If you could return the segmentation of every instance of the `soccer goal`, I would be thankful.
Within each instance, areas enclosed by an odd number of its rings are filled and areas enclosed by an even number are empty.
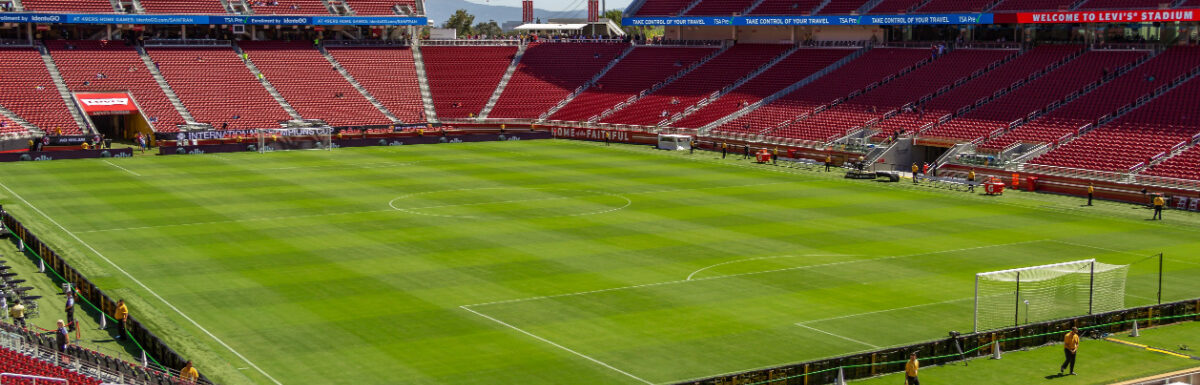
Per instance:
[[[1125,290],[1128,265],[1114,265],[1097,262],[1093,259],[981,273],[976,275],[975,289],[974,328],[975,332],[1030,323],[1112,311],[1124,308]]]
[[[331,137],[333,129],[328,127],[307,127],[303,128],[260,129],[256,130],[257,140],[257,150],[261,153],[276,151],[311,150],[330,150],[332,146]]]

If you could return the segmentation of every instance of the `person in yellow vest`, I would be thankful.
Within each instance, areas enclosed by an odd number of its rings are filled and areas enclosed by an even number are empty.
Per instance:
[[[918,174],[920,170],[920,167],[914,161],[911,168],[913,180],[913,184],[917,184],[918,182]]]
[[[975,183],[976,175],[973,169],[974,168],[970,169],[967,176],[968,184],[968,192],[973,193],[974,193],[976,184]]]
[[[779,151],[778,147],[773,148],[773,149],[771,157],[773,165],[777,165],[777,162]]]
[[[723,142],[721,144],[721,153],[722,159],[725,159],[727,154],[727,143]]]
[[[13,323],[22,327],[23,328],[27,328],[25,317],[25,307],[18,301],[14,301],[14,305],[10,307],[9,311],[10,315],[13,319]]]
[[[1077,328],[1073,327],[1064,337],[1064,346],[1065,360],[1060,368],[1059,375],[1062,375],[1063,371],[1070,367],[1070,375],[1076,375],[1074,369],[1078,347],[1080,342],[1080,339]]]
[[[825,158],[825,171],[829,173],[832,163],[832,159],[830,154],[827,154]]]
[[[917,358],[917,353],[913,352],[910,357],[905,366],[905,385],[919,385],[918,373],[919,369],[919,362]]]
[[[1090,182],[1087,188],[1087,193],[1088,197],[1087,206],[1092,206],[1093,204],[1094,192],[1094,185]]]
[[[115,339],[119,340],[123,338],[123,335],[126,329],[127,322],[128,316],[128,310],[125,303],[123,299],[119,299],[116,310],[114,316],[118,323],[118,333]]]
[[[185,383],[190,384],[196,383],[199,377],[198,371],[194,367],[191,361],[187,361],[184,368],[181,369],[179,375],[180,379]]]
[[[1151,219],[1162,220],[1162,212],[1165,206],[1165,198],[1161,195],[1156,195],[1153,201],[1154,209],[1154,215]]]

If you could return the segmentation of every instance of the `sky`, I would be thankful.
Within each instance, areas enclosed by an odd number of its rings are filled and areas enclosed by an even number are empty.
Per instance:
[[[552,11],[575,10],[586,8],[586,0],[534,0],[535,7],[539,9],[544,9]],[[474,3],[490,5],[521,7],[521,0],[466,0]],[[630,4],[632,0],[600,0],[606,5],[608,9],[624,9]],[[431,2],[437,0],[427,0]]]

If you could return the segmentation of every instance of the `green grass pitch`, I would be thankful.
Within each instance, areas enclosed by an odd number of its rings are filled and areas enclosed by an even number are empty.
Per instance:
[[[1200,297],[1200,217],[1172,211],[1164,222],[1148,222],[1149,211],[1129,205],[1103,202],[1083,209],[1078,198],[1022,193],[991,197],[899,184],[841,180],[840,174],[788,169],[705,153],[667,153],[642,147],[550,140],[287,152],[0,164],[0,199],[7,208],[68,256],[72,263],[112,295],[126,298],[133,314],[220,384],[374,383],[459,384],[667,383],[940,338],[949,330],[970,331],[974,273],[1089,258],[1109,263],[1131,263],[1127,306],[1150,304],[1156,292],[1157,264],[1144,258],[1167,253],[1164,300]]]

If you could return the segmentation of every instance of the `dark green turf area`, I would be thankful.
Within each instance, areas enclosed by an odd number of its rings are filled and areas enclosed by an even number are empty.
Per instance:
[[[1181,358],[1102,340],[1084,339],[1081,344],[1076,364],[1076,376],[1060,376],[1058,372],[1064,356],[1061,344],[1053,345],[1025,351],[1007,352],[999,361],[985,358],[971,360],[965,365],[961,362],[939,367],[930,367],[920,370],[921,384],[978,384],[1011,385],[1041,384],[1054,385],[1098,385],[1136,379],[1173,371],[1200,367],[1200,360]],[[1192,322],[1185,324],[1142,330],[1142,336],[1136,338],[1125,335],[1115,335],[1111,337],[1125,341],[1152,346],[1162,345],[1168,349],[1173,349],[1180,344],[1200,345],[1200,323]],[[901,384],[904,380],[900,374],[893,374],[851,383],[857,385],[890,385]]]
[[[547,140],[287,152],[0,164],[2,204],[66,254],[74,265],[114,296],[127,298],[132,313],[220,383],[432,383],[461,384],[666,383],[922,341],[971,328],[974,273],[1090,258],[1113,264],[1131,264],[1126,305],[1151,304],[1157,290],[1157,264],[1147,256],[1167,253],[1164,301],[1200,297],[1200,216],[1169,211],[1165,222],[1150,222],[1148,210],[1108,201],[1083,209],[1078,198],[1026,193],[992,197],[900,184],[842,180],[839,175],[758,164],[708,153],[668,153],[641,147]]]

